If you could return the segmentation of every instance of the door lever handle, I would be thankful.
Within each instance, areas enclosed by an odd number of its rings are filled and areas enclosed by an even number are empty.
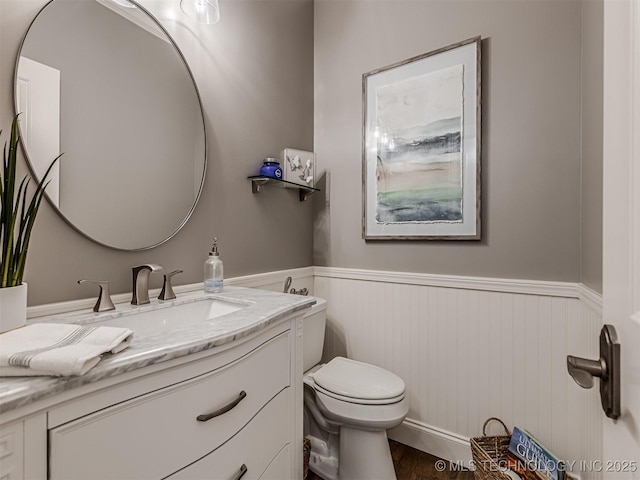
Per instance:
[[[578,385],[586,389],[591,389],[594,385],[594,377],[598,377],[604,380],[607,378],[606,364],[601,360],[592,360],[576,357],[569,355],[567,358],[567,367],[570,375],[571,375]]]
[[[604,325],[600,334],[600,356],[599,360],[593,360],[567,355],[567,368],[569,373],[579,386],[588,389],[594,386],[594,377],[600,378],[600,393],[602,406],[607,416],[613,419],[619,418],[621,412],[620,401],[620,349],[615,328],[611,325]]]

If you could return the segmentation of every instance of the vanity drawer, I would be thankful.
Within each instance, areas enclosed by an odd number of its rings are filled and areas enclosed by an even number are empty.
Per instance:
[[[209,373],[113,406],[50,430],[50,479],[75,479],[147,479],[164,477],[213,451],[235,434],[269,401],[290,384],[290,370],[289,331],[272,339],[231,364]],[[202,416],[216,411],[220,413],[205,421]],[[241,392],[246,392],[246,396],[241,398]],[[231,407],[225,412],[223,407]]]
[[[288,393],[286,389],[275,398],[248,424],[227,443],[197,462],[175,473],[168,479],[175,480],[231,480],[236,479],[242,474],[242,480],[256,480],[261,478],[263,474],[278,456],[281,451],[287,444],[290,430],[287,423],[289,418]],[[285,468],[286,475],[277,477],[277,480],[285,480],[290,477],[291,462]]]

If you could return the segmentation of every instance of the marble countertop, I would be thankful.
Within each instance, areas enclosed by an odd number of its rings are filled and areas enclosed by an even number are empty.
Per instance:
[[[154,299],[150,305],[135,307],[128,304],[118,304],[115,311],[97,314],[89,310],[32,319],[30,323],[48,322],[88,324],[118,318],[120,324],[129,314],[162,309],[172,305],[180,305],[206,299],[215,299],[242,305],[240,310],[206,321],[163,331],[137,333],[133,319],[129,327],[134,331],[132,343],[128,348],[116,354],[105,356],[98,365],[81,377],[0,377],[0,413],[4,413],[39,400],[94,382],[148,366],[217,347],[252,334],[294,312],[308,308],[316,302],[314,298],[247,288],[225,286],[224,292],[216,294],[197,292],[179,295],[175,301],[163,302]]]

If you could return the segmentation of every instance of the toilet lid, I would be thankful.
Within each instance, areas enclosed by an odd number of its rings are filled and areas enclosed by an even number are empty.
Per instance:
[[[395,398],[401,396],[405,391],[404,381],[396,375],[386,370],[376,366],[340,357],[336,357],[312,375],[315,383],[327,391],[343,396],[356,399],[374,400]]]

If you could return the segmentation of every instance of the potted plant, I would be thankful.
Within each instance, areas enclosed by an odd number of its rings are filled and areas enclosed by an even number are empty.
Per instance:
[[[29,199],[28,190],[30,179],[28,175],[23,178],[16,192],[16,170],[18,145],[20,136],[18,130],[18,114],[13,118],[9,143],[5,143],[3,153],[3,163],[0,173],[0,197],[1,201],[0,224],[1,257],[0,262],[0,333],[26,324],[27,286],[23,281],[23,277],[31,234],[38,210],[48,183],[47,178],[53,166],[60,156],[55,158],[38,184],[35,193]]]

